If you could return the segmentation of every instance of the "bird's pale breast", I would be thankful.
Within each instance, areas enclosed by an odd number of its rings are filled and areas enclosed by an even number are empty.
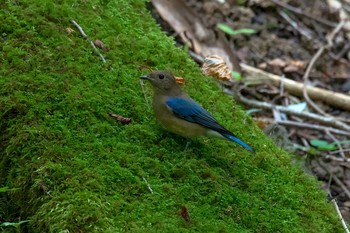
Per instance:
[[[185,137],[190,137],[205,136],[207,132],[207,128],[197,124],[186,121],[174,115],[170,108],[167,106],[165,102],[167,97],[163,96],[158,96],[154,98],[153,103],[154,112],[157,119],[163,127],[167,129],[167,130],[176,134],[178,134]]]

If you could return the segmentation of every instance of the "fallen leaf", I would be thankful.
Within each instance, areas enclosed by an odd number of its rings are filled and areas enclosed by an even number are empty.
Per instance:
[[[267,64],[268,63],[264,62],[260,64],[259,63],[258,68],[261,69],[265,70],[267,68]]]
[[[128,124],[130,124],[132,120],[131,118],[124,117],[113,113],[109,113],[110,116],[114,118],[118,121],[125,125]]]
[[[307,105],[306,102],[301,102],[301,103],[289,105],[287,108],[296,112],[302,112],[306,109]]]
[[[109,49],[105,47],[104,43],[100,40],[97,39],[93,42],[95,46],[101,49],[105,52],[108,52]]]
[[[73,34],[71,33],[76,32],[71,28],[69,27],[65,29],[68,35]]]
[[[183,219],[187,222],[190,222],[190,217],[188,211],[186,207],[182,207],[181,212],[180,214]]]
[[[283,67],[285,67],[287,64],[285,61],[279,58],[278,58],[268,61],[268,64],[272,66]]]
[[[220,56],[216,55],[212,55],[205,57],[204,62],[201,69],[204,74],[215,78],[216,79],[223,81],[227,81],[231,79],[231,72],[224,60]]]

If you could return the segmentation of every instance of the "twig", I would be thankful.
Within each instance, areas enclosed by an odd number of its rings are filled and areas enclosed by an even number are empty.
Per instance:
[[[84,38],[88,38],[88,37],[85,33],[83,29],[75,20],[71,20],[71,21],[77,28],[80,32],[81,34]]]
[[[93,42],[94,41],[90,41],[90,43],[94,50],[100,57],[105,64],[106,62],[106,61],[104,57],[98,50]]]
[[[320,47],[316,54],[313,57],[308,65],[307,69],[304,74],[303,79],[304,80],[303,95],[307,103],[314,109],[321,114],[325,116],[328,114],[326,113],[315,104],[310,98],[307,92],[307,88],[309,79],[308,80],[310,72],[314,64],[323,52],[325,50],[325,46],[321,46],[323,47]]]
[[[318,162],[321,167],[330,175],[332,175],[333,179],[338,186],[342,189],[347,197],[350,198],[350,191],[348,189],[338,177],[334,175],[333,174],[328,168],[324,162],[319,159]]]
[[[299,31],[301,35],[305,36],[307,39],[312,40],[314,36],[313,35],[312,31],[309,30],[309,29],[299,26],[297,22],[293,21],[293,19],[291,19],[289,15],[287,15],[284,11],[280,10],[277,12],[294,28],[298,31]]]
[[[153,194],[153,191],[150,185],[146,179],[144,178],[146,177],[142,177],[144,181],[148,187],[149,191]]]
[[[327,42],[327,46],[328,48],[333,46],[333,40],[335,36],[344,26],[346,22],[344,21],[340,21],[337,25],[335,29],[328,35],[326,36]]]
[[[284,83],[285,75],[284,74],[282,75],[281,76],[280,91],[280,96],[283,96],[284,94]]]
[[[331,201],[333,204],[335,208],[341,222],[344,229],[346,233],[350,233],[350,232],[347,226],[345,221],[344,220],[337,204],[336,200],[334,199],[331,200]]]
[[[115,119],[119,122],[120,122],[125,125],[128,124],[130,124],[132,121],[132,119],[127,117],[124,117],[120,115],[112,113],[109,113],[109,115]]]
[[[227,94],[235,95],[238,99],[240,101],[251,106],[252,106],[265,109],[271,109],[275,108],[280,111],[288,114],[303,117],[307,119],[314,120],[318,122],[322,122],[323,124],[335,127],[346,131],[350,131],[350,127],[345,124],[344,123],[339,121],[335,121],[334,118],[330,117],[325,117],[312,113],[295,111],[283,106],[275,106],[269,103],[256,101],[257,100],[251,100],[244,97],[243,97],[239,91],[238,91],[234,93],[229,93]]]
[[[140,84],[144,97],[146,104],[148,109],[150,109],[150,105],[148,101],[144,87],[144,83],[143,80],[140,79]]]
[[[341,21],[331,33],[327,37],[327,45],[325,45],[321,46],[317,52],[313,57],[308,65],[308,66],[303,76],[304,84],[303,91],[303,95],[308,104],[313,107],[316,111],[325,116],[330,116],[330,115],[326,113],[315,104],[309,97],[307,90],[307,88],[309,80],[309,75],[311,71],[312,68],[319,57],[320,57],[324,50],[329,48],[334,45],[333,44],[333,39],[337,33],[341,30],[345,23],[345,21]]]
[[[328,152],[331,154],[337,154],[341,151],[337,150],[335,151]],[[343,152],[350,152],[350,148],[346,149],[343,149]],[[349,160],[350,162],[350,159]]]
[[[308,94],[310,98],[319,100],[324,102],[331,106],[338,108],[343,109],[350,111],[350,96],[344,94],[331,91],[315,87],[309,86],[307,88]],[[276,86],[280,86],[281,81],[281,77],[277,75],[269,73],[257,68],[241,63],[241,66],[244,73],[244,77],[248,80],[252,80],[253,83],[255,79],[256,80],[268,80],[272,82]],[[303,83],[297,82],[288,78],[284,78],[283,83],[284,81],[284,89],[290,93],[294,95],[302,97],[303,95],[303,87],[304,87]]]
[[[339,149],[340,153],[340,154],[344,160],[345,159],[346,159],[343,149],[340,143],[339,144],[339,140],[337,140],[334,136],[329,130],[325,130],[326,134],[336,143]]]
[[[336,27],[337,24],[333,22],[331,22],[322,18],[319,18],[312,15],[308,13],[306,13],[301,10],[297,8],[281,2],[277,0],[270,0],[275,3],[275,4],[287,9],[288,10],[297,14],[302,15],[306,17],[310,18],[318,22],[328,26],[331,27]]]
[[[327,155],[323,158],[329,159],[333,161],[340,162],[350,163],[350,159],[337,157],[331,155]]]
[[[333,128],[331,128],[319,125],[312,124],[299,122],[286,120],[282,120],[284,121],[276,121],[276,123],[287,126],[292,126],[296,127],[312,129],[322,131],[326,131],[334,133],[340,135],[342,135],[350,137],[350,132],[345,131]]]
[[[350,199],[350,191],[348,189],[343,183],[337,176],[334,176],[333,178],[334,180],[340,187],[344,192],[349,199]]]
[[[88,39],[88,37],[81,26],[74,20],[71,20],[71,21],[77,28],[81,34],[85,39]],[[100,57],[105,64],[106,62],[106,61],[104,57],[98,50],[92,41],[91,39],[90,42],[90,43],[94,50]]]

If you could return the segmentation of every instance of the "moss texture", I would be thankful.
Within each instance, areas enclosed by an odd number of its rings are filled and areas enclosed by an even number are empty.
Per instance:
[[[228,96],[223,95],[212,80],[201,75],[199,70],[181,49],[175,47],[173,39],[166,36],[158,27],[146,9],[144,1],[107,0],[75,1],[19,0],[0,1],[1,42],[0,63],[0,187],[20,188],[0,195],[0,222],[15,222],[28,219],[29,223],[22,224],[21,231],[26,232],[246,232],[341,232],[341,226],[331,205],[326,202],[326,195],[320,191],[317,182],[297,168],[291,165],[288,155],[273,145],[244,113]],[[147,72],[139,68],[146,65],[159,69],[166,69],[186,78],[185,89],[221,122],[256,149],[257,154],[253,155],[229,141],[203,138],[196,140],[183,155],[185,140],[162,130],[156,123],[151,110],[147,108],[137,77]],[[104,64],[69,20],[75,19],[92,39],[101,39],[110,50],[104,55],[108,63]],[[109,116],[109,112],[133,118],[132,125],[122,125]],[[179,215],[182,207],[186,207],[190,216],[189,222]],[[143,178],[148,181],[154,192],[150,192]],[[11,232],[9,227],[1,229]],[[150,87],[147,92],[151,98]]]

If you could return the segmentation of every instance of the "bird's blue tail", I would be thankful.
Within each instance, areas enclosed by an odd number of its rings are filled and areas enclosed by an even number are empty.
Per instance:
[[[253,153],[255,153],[255,150],[247,144],[238,138],[232,135],[224,134],[223,135],[224,137],[240,145]]]

